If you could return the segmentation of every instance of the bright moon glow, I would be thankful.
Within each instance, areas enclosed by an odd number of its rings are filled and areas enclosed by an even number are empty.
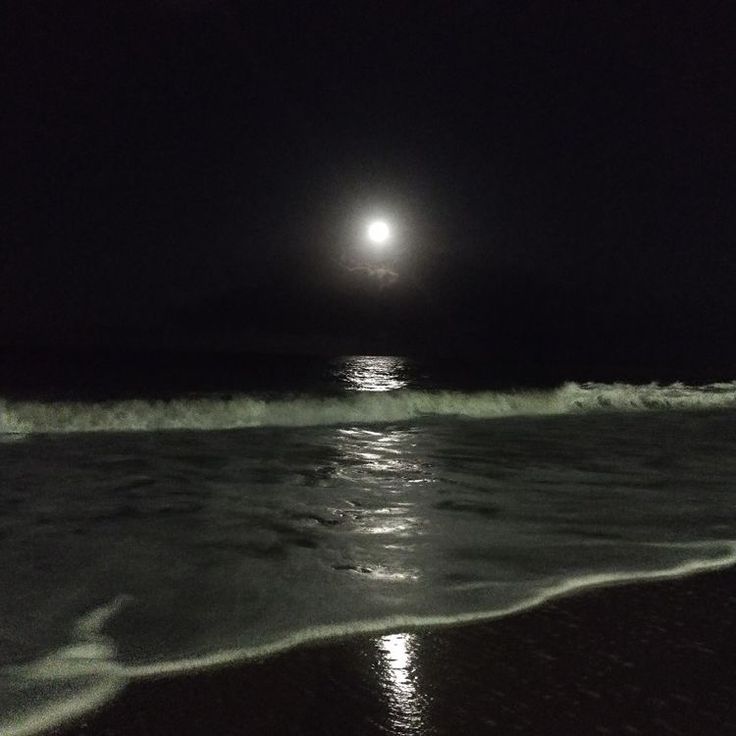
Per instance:
[[[373,243],[382,244],[386,242],[390,235],[390,231],[386,222],[378,220],[371,223],[368,228],[368,237]]]

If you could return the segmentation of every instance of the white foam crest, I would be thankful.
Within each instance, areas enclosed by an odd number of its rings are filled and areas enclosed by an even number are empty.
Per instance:
[[[721,557],[689,560],[672,567],[653,571],[594,573],[557,582],[541,589],[527,599],[504,608],[448,615],[426,616],[393,616],[375,620],[354,622],[338,625],[316,626],[294,632],[276,641],[248,648],[224,650],[208,656],[139,666],[126,666],[123,671],[132,679],[152,679],[210,669],[247,661],[265,658],[309,644],[361,635],[382,634],[410,629],[438,628],[490,621],[536,608],[554,599],[568,596],[588,589],[641,582],[673,579],[727,568],[736,564],[736,539],[719,542],[682,543],[672,546],[696,549],[711,547],[715,545],[727,548],[727,552]]]
[[[571,382],[566,384],[558,390],[564,395],[564,400],[572,408],[591,411],[600,410],[685,410],[736,407],[736,380],[728,383],[716,383],[701,385],[688,385],[678,382],[667,385],[652,383],[644,385],[635,385],[623,383],[604,384],[591,382],[582,384]]]
[[[215,430],[263,426],[310,426],[344,424],[366,424],[408,420],[428,416],[455,416],[473,418],[546,415],[608,411],[683,410],[727,408],[736,406],[736,381],[729,383],[689,386],[679,383],[669,385],[589,384],[568,383],[554,390],[462,392],[406,390],[358,393],[335,397],[301,396],[270,400],[244,395],[226,399],[214,398],[185,398],[168,401],[126,400],[94,403],[70,402],[11,401],[0,399],[0,433],[13,434],[93,432],[115,431]]]

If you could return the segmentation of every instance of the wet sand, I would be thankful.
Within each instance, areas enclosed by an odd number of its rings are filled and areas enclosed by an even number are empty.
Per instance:
[[[58,733],[67,736],[224,736],[239,734],[288,735],[509,734],[682,734],[686,736],[736,734],[736,569],[675,580],[592,590],[516,615],[478,625],[416,631],[384,637],[366,636],[305,647],[261,661],[191,675],[132,683],[113,704]]]

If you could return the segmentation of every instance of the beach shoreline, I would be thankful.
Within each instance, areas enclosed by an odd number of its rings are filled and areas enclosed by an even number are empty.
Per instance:
[[[134,681],[114,701],[74,723],[51,731],[59,736],[189,735],[250,733],[265,734],[399,734],[572,733],[736,734],[736,645],[736,567],[679,578],[593,588],[517,613],[485,622],[380,635],[362,635],[325,642],[315,642],[258,660],[200,672]]]

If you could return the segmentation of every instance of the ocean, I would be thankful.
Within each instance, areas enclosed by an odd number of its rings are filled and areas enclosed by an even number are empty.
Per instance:
[[[591,587],[680,576],[736,563],[736,382],[707,383],[560,382],[555,385],[515,385],[494,379],[488,366],[449,369],[389,356],[353,356],[303,362],[274,358],[221,384],[198,387],[162,370],[151,382],[78,381],[73,387],[23,385],[0,402],[0,733],[17,736],[62,725],[113,699],[131,682],[260,658],[312,642],[367,632],[382,636],[384,655],[397,662],[409,656],[398,633],[503,617]]]

